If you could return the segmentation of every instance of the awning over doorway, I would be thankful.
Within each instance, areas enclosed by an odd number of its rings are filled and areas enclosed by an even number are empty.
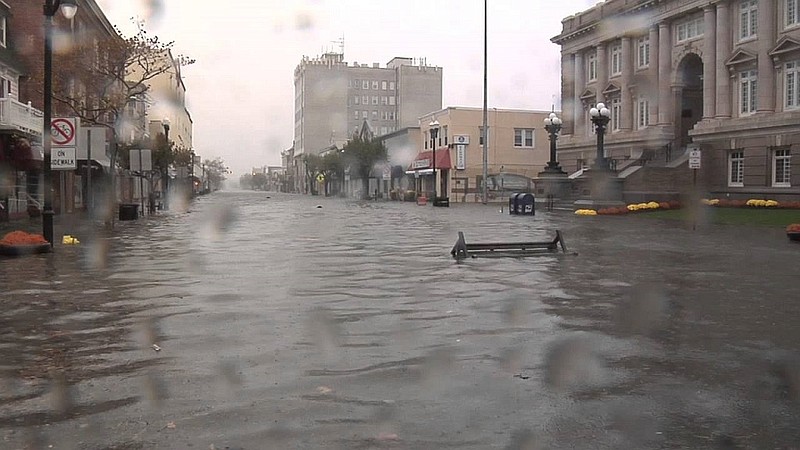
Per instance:
[[[408,168],[408,171],[417,171],[431,169],[431,162],[433,155],[433,151],[424,151],[419,153],[415,159]],[[435,169],[451,169],[452,167],[449,148],[445,147],[436,150],[436,156]]]

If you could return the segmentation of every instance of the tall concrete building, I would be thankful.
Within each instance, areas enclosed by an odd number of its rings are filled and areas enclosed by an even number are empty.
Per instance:
[[[328,52],[317,58],[304,57],[294,71],[295,97],[295,154],[318,153],[332,145],[342,146],[357,130],[366,119],[374,134],[380,136],[408,126],[417,126],[419,117],[429,112],[442,109],[442,68],[428,65],[423,60],[395,57],[384,68],[377,63],[370,64],[346,63],[342,53]]]
[[[686,148],[699,148],[702,152],[702,165],[698,174],[704,189],[714,196],[796,199],[800,192],[800,100],[800,0],[608,0],[562,21],[563,31],[551,40],[562,47],[562,103],[564,126],[559,144],[559,159],[565,168],[574,173],[589,165],[596,155],[595,138],[587,110],[601,101],[613,112],[606,141],[606,156],[612,159],[626,191],[683,192],[691,178]]]

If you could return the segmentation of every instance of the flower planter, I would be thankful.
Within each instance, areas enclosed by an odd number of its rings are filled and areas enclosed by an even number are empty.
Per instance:
[[[52,249],[51,245],[48,243],[46,244],[15,245],[10,245],[0,244],[0,255],[7,256],[20,256],[32,254],[49,253]]]

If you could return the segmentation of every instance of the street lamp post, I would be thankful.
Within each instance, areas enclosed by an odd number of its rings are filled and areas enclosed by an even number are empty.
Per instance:
[[[562,120],[553,112],[551,112],[548,117],[544,119],[544,126],[549,135],[550,145],[550,158],[544,172],[561,174],[565,173],[560,166],[557,160],[557,147],[556,143],[562,127]]]
[[[44,202],[42,215],[43,219],[43,236],[53,247],[54,238],[53,219],[54,213],[52,203],[52,178],[51,159],[52,151],[51,132],[52,110],[52,63],[53,17],[59,9],[66,20],[71,20],[77,12],[77,6],[74,0],[45,0],[43,11],[45,18],[44,61],[44,83],[43,87],[44,95],[43,127],[42,140],[44,154],[43,159],[43,176]]]
[[[606,132],[606,128],[610,120],[610,110],[602,103],[598,103],[595,107],[591,108],[589,112],[591,120],[595,128],[597,136],[597,154],[594,166],[594,170],[606,170],[610,167],[606,158],[605,159],[604,144],[604,136]]]
[[[166,158],[166,164],[164,168],[164,179],[162,184],[163,192],[164,197],[163,200],[164,209],[168,210],[168,201],[169,179],[169,158]],[[170,120],[167,116],[162,119],[162,126],[164,130],[166,143],[167,147],[167,152],[171,154],[171,144],[169,138],[170,124]]]
[[[429,124],[431,137],[432,159],[431,166],[433,170],[433,194],[432,203],[435,207],[437,199],[437,187],[436,164],[436,140],[438,136],[439,128],[439,122],[434,118]]]
[[[190,198],[194,196],[195,192],[194,191],[194,163],[195,155],[194,150],[190,150],[190,157],[189,178]]]

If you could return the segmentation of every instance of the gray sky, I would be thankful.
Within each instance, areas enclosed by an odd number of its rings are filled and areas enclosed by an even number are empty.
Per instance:
[[[166,41],[175,41],[175,52],[198,60],[183,70],[187,92],[187,105],[194,121],[194,150],[204,158],[223,157],[237,178],[254,166],[280,165],[280,152],[293,144],[293,71],[303,55],[317,56],[324,50],[339,48],[334,42],[344,36],[345,61],[385,65],[393,56],[426,57],[428,64],[444,67],[443,106],[482,106],[483,60],[483,2],[479,0],[283,0],[234,0],[227,2],[186,0],[97,0],[111,22],[127,34],[132,34],[131,16],[145,20],[148,31]],[[488,29],[488,107],[548,109],[559,94],[560,72],[559,48],[548,40],[560,32],[562,18],[593,6],[597,0],[489,0]]]

